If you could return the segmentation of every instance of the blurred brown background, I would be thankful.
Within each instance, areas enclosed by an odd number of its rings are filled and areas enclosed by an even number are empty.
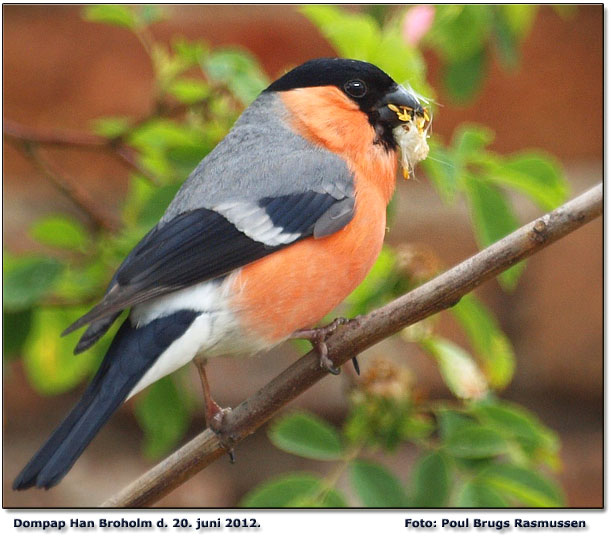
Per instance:
[[[571,507],[602,506],[603,473],[602,219],[597,220],[532,258],[515,294],[503,294],[495,282],[484,285],[478,295],[494,310],[516,348],[519,363],[515,380],[503,396],[529,407],[562,436],[564,466],[560,476]],[[447,139],[457,124],[466,120],[485,123],[498,133],[493,149],[505,153],[538,146],[561,159],[572,185],[573,196],[602,180],[603,124],[603,6],[581,6],[573,18],[564,21],[549,8],[542,8],[525,46],[519,72],[510,75],[494,63],[483,92],[470,107],[458,108],[447,103],[441,90],[437,99],[445,105],[436,118],[435,130]],[[85,130],[93,118],[106,115],[143,115],[149,110],[152,75],[147,58],[131,34],[120,29],[81,21],[78,6],[3,6],[3,43],[4,117],[30,126]],[[3,506],[95,506],[151,467],[139,452],[141,433],[126,405],[103,430],[60,485],[50,491],[12,492],[11,480],[77,398],[79,391],[50,399],[40,398],[27,384],[18,362],[4,366]],[[334,55],[331,48],[293,6],[170,6],[170,19],[152,28],[158,40],[180,35],[208,40],[212,45],[241,44],[256,55],[271,77],[311,57]],[[237,448],[238,464],[230,466],[225,459],[218,461],[158,504],[162,506],[232,506],[255,484],[276,473],[317,466],[275,450],[261,431]],[[417,242],[429,244],[450,267],[476,251],[465,207],[445,208],[427,181],[423,178],[400,185],[400,215],[387,239],[392,243]],[[11,145],[4,143],[4,246],[14,251],[36,248],[24,231],[37,215],[73,209]],[[84,186],[108,212],[117,211],[125,192],[127,171],[103,153],[49,149],[54,165]],[[249,360],[213,361],[209,369],[214,393],[220,403],[233,406],[271,379],[297,356],[289,347]],[[371,357],[383,354],[404,358],[418,376],[418,384],[434,396],[448,396],[433,365],[413,348],[388,341],[362,355],[362,369]],[[344,380],[329,377],[297,400],[294,405],[311,409],[335,421],[342,420]],[[537,216],[537,209],[517,198],[517,206],[524,222]],[[406,467],[415,454],[408,452],[390,457],[385,463]],[[439,90],[437,60],[428,55],[429,81]]]

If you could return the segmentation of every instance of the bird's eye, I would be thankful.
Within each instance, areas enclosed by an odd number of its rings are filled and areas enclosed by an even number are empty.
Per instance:
[[[351,96],[356,98],[360,98],[364,96],[367,92],[367,86],[362,80],[356,79],[347,82],[344,86],[345,92]]]

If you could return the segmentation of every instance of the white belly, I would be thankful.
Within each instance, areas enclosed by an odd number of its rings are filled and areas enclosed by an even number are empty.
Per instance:
[[[133,307],[129,318],[134,327],[143,327],[155,319],[162,318],[180,310],[193,310],[201,313],[194,320],[186,332],[166,349],[129,394],[128,398],[132,396],[154,382],[180,368],[197,356],[211,357],[225,355],[251,354],[270,347],[268,343],[246,334],[241,328],[235,316],[229,307],[229,294],[234,276],[206,282],[151,300]]]

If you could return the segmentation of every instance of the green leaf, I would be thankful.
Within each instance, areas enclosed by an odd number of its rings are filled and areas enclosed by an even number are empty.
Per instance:
[[[197,79],[183,77],[175,80],[171,84],[168,89],[168,92],[178,99],[181,102],[190,105],[204,100],[210,95],[211,91],[209,86],[204,81]]]
[[[506,236],[518,228],[519,223],[517,218],[507,201],[498,189],[470,175],[465,175],[465,187],[475,233],[480,247],[483,248]],[[526,263],[522,262],[513,266],[498,277],[501,284],[507,290],[513,290],[517,282],[525,267]]]
[[[256,487],[243,498],[240,505],[246,508],[272,508],[295,507],[346,507],[346,502],[340,493],[330,488],[318,477],[309,473],[292,473],[277,477]]]
[[[459,490],[456,503],[456,507],[467,508],[504,508],[509,506],[505,499],[493,488],[486,484],[480,483],[476,480],[472,480],[465,483]]]
[[[85,250],[89,242],[89,238],[87,232],[81,223],[77,220],[67,215],[53,215],[38,220],[30,229],[30,234],[35,240],[44,245],[77,251],[81,251]]]
[[[538,206],[547,211],[551,210],[562,204],[567,198],[569,194],[569,184],[565,177],[560,164],[551,156],[542,152],[529,151],[516,154],[501,162],[488,167],[485,178],[502,186],[510,187],[530,197]]]
[[[32,326],[23,350],[23,362],[26,374],[33,387],[39,392],[46,395],[62,393],[74,387],[88,377],[92,370],[99,361],[106,348],[103,342],[93,348],[74,357],[73,352],[80,335],[76,333],[71,334],[65,337],[60,336],[61,332],[71,323],[86,312],[84,308],[38,308],[33,311]],[[109,342],[107,337],[104,342]]]
[[[144,5],[140,7],[139,15],[141,20],[147,25],[150,25],[161,21],[165,19],[165,12],[160,6],[156,5]]]
[[[98,118],[93,121],[92,130],[100,136],[110,139],[115,139],[124,135],[131,128],[131,121],[129,118],[122,116],[115,116],[113,117],[106,117]]]
[[[449,454],[455,457],[472,459],[492,457],[505,453],[508,449],[507,441],[493,428],[477,425],[468,425],[457,430],[446,439],[444,446],[445,451]]]
[[[559,441],[557,435],[551,430],[545,426],[530,412],[516,404],[500,401],[485,401],[473,405],[472,411],[482,424],[493,428],[501,434],[518,441],[521,445],[530,455],[535,456],[538,451],[543,451],[547,453],[557,453],[559,449]]]
[[[528,35],[533,25],[538,9],[538,5],[518,4],[506,4],[497,6],[513,35],[522,40]]]
[[[86,21],[101,23],[133,29],[137,27],[137,20],[132,9],[125,5],[107,5],[95,5],[87,6],[83,11],[83,16]]]
[[[190,416],[185,402],[171,376],[166,376],[155,383],[149,388],[145,396],[137,401],[134,407],[135,415],[145,435],[143,450],[146,457],[153,459],[161,457],[170,451],[183,437],[186,433],[190,422]]]
[[[446,506],[447,504],[451,483],[451,471],[449,463],[446,457],[442,453],[435,451],[427,452],[414,464],[412,472],[412,505],[419,508],[442,507]]]
[[[453,343],[440,337],[432,336],[422,339],[419,343],[422,348],[436,359],[441,374],[448,388],[459,398],[480,398],[486,395],[488,387],[485,379],[472,358],[467,352]]]
[[[4,357],[13,357],[18,356],[22,353],[22,348],[26,341],[32,325],[33,311],[29,309],[20,311],[8,312],[3,312],[3,332],[2,336],[3,342],[3,349]]]
[[[435,410],[436,415],[438,422],[442,441],[446,442],[454,433],[469,425],[476,425],[476,422],[465,414],[452,410],[444,408],[440,408]]]
[[[405,491],[397,478],[386,468],[379,464],[363,460],[355,460],[350,465],[350,472],[351,482],[355,491],[365,507],[380,508],[405,507],[408,503]]]
[[[3,305],[5,310],[12,311],[24,310],[38,301],[49,292],[62,271],[62,264],[55,259],[38,257],[26,257],[15,260],[8,268],[5,264],[3,288]]]
[[[453,135],[453,139],[451,144],[454,150],[455,156],[462,164],[469,164],[473,159],[478,158],[488,145],[492,143],[495,137],[494,131],[482,125],[470,123],[462,123],[455,131]]]
[[[462,326],[468,337],[472,347],[482,362],[489,382],[492,387],[499,389],[506,387],[513,377],[515,366],[515,355],[511,342],[501,330],[492,314],[472,293],[463,297],[460,302],[450,309],[452,313]]]
[[[475,95],[480,90],[484,80],[486,71],[486,49],[482,49],[477,51],[471,56],[446,65],[443,70],[444,84],[450,95],[454,100],[460,103],[465,103]]]
[[[202,66],[206,75],[212,80],[225,84],[244,105],[249,105],[268,84],[267,78],[255,58],[245,50],[235,48],[215,49],[203,62]]]
[[[460,164],[456,162],[454,152],[449,151],[440,141],[432,137],[429,142],[430,150],[427,160],[420,162],[428,177],[432,182],[443,202],[450,205],[454,201],[459,182]]]
[[[307,458],[319,460],[334,460],[341,459],[343,455],[343,448],[340,436],[336,429],[330,424],[316,416],[298,411],[276,421],[271,427],[268,432],[271,441],[278,449]]]
[[[502,495],[531,507],[546,508],[560,507],[564,505],[564,497],[560,488],[554,481],[535,471],[510,464],[489,465],[478,477],[479,481],[493,488]]]

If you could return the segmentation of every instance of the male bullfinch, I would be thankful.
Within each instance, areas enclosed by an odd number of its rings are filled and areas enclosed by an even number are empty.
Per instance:
[[[398,148],[407,169],[427,155],[424,126],[429,117],[415,94],[399,85],[376,66],[360,61],[340,59],[316,59],[299,66],[272,83],[242,114],[229,133],[189,176],[157,225],[139,242],[115,273],[101,302],[67,329],[65,334],[87,325],[74,353],[88,349],[106,333],[124,309],[132,309],[116,335],[100,367],[80,401],[16,478],[13,488],[52,487],[60,481],[109,417],[127,398],[194,359],[204,384],[209,425],[220,427],[224,413],[210,397],[203,368],[207,357],[254,353],[272,347],[293,336],[309,338],[319,350],[322,366],[336,373],[325,352],[324,338],[332,329],[307,330],[337,306],[365,277],[382,248],[386,222],[386,207],[395,189]]]

